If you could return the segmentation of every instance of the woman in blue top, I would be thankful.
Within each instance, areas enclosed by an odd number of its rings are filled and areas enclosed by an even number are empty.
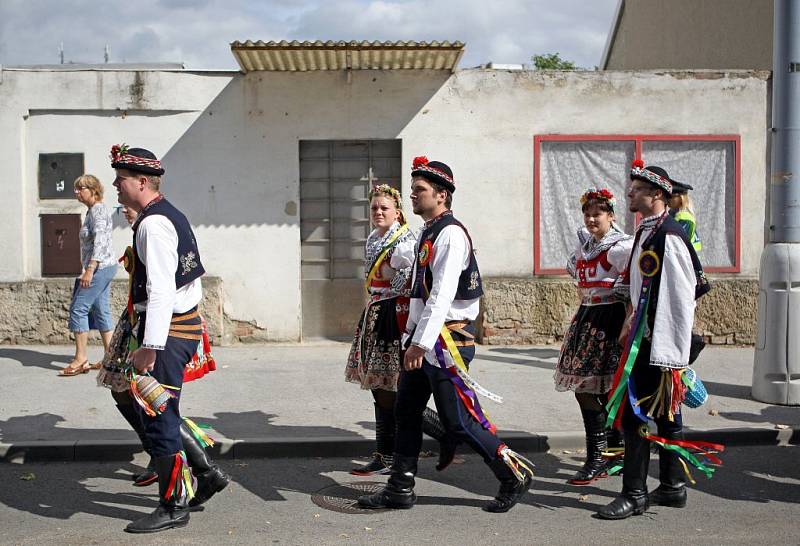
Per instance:
[[[93,366],[88,363],[87,346],[89,329],[96,329],[100,331],[106,352],[114,327],[114,322],[111,315],[109,305],[110,285],[117,268],[117,261],[113,251],[111,210],[103,203],[103,186],[94,175],[85,174],[77,178],[74,183],[74,192],[79,202],[87,206],[88,211],[79,234],[83,273],[75,282],[69,316],[69,328],[75,339],[75,354],[72,361],[60,371],[58,375],[67,377],[85,373],[99,365]]]

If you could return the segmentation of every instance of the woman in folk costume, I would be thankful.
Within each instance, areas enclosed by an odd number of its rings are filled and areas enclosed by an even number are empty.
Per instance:
[[[401,336],[405,329],[409,308],[411,267],[414,260],[415,237],[409,228],[402,210],[400,193],[385,183],[374,187],[370,194],[370,218],[374,228],[366,241],[366,288],[369,300],[357,327],[345,371],[345,381],[361,384],[362,389],[369,389],[373,394],[376,423],[376,450],[371,461],[365,465],[352,470],[351,474],[364,476],[388,473],[392,463],[396,427],[394,413],[398,378],[402,364]],[[440,470],[453,460],[455,446],[445,441],[445,433],[436,413],[429,409],[425,413],[425,432],[442,443],[440,454]]]
[[[567,264],[568,273],[576,280],[581,303],[566,333],[554,377],[556,391],[573,391],[580,407],[585,429],[587,457],[582,468],[567,482],[574,485],[586,485],[598,478],[606,476],[607,463],[602,454],[608,447],[605,425],[606,417],[604,406],[622,350],[617,340],[626,316],[627,287],[622,287],[616,283],[626,265],[632,246],[632,237],[622,232],[615,222],[616,199],[607,188],[590,188],[580,198],[585,225],[577,230],[577,245]]]

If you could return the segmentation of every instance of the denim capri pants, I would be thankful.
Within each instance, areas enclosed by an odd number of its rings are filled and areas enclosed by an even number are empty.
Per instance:
[[[117,270],[117,264],[95,270],[90,286],[86,288],[81,288],[79,278],[76,282],[70,307],[69,328],[70,332],[87,332],[91,329],[96,329],[102,332],[112,331],[115,327],[110,310],[109,299],[111,282]]]

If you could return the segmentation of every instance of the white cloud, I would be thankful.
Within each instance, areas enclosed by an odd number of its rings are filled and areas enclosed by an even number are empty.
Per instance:
[[[598,64],[617,0],[559,0],[498,0],[491,2],[480,0],[297,0],[139,0],[136,4],[97,0],[1,0],[0,5],[0,64],[57,64],[59,43],[63,42],[67,62],[102,62],[104,46],[109,44],[112,62],[150,62],[183,61],[190,68],[237,68],[227,44],[236,40],[329,40],[460,40],[468,44],[461,66],[473,66],[491,61],[505,63],[528,63],[533,54],[555,52],[581,66],[591,67]]]

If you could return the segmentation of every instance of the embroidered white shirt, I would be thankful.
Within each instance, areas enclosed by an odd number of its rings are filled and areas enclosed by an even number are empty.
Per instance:
[[[162,350],[166,344],[172,313],[183,313],[198,305],[202,298],[202,286],[199,278],[176,290],[175,275],[178,265],[178,235],[171,221],[165,216],[159,214],[144,217],[136,229],[136,248],[138,256],[145,265],[147,272],[147,300],[136,304],[135,309],[147,313],[142,347]]]
[[[456,320],[474,320],[479,314],[479,298],[467,300],[454,300],[458,285],[459,276],[469,265],[470,243],[463,229],[456,225],[451,225],[442,229],[433,244],[433,255],[430,265],[433,281],[429,297],[426,302],[419,298],[412,298],[410,302],[410,311],[406,329],[408,333],[416,327],[412,343],[421,347],[427,351],[425,358],[429,363],[438,362],[433,348],[445,322]],[[415,267],[411,285],[415,282],[416,270]],[[404,341],[409,336],[405,334]]]
[[[650,365],[672,368],[682,368],[688,365],[692,328],[694,319],[696,278],[690,254],[683,241],[677,236],[668,234],[666,238],[657,306],[651,340]],[[642,243],[646,240],[653,228],[644,228],[633,254],[630,269],[630,280],[631,300],[634,306],[638,301],[642,284],[642,276],[638,267],[638,262],[642,249]]]

